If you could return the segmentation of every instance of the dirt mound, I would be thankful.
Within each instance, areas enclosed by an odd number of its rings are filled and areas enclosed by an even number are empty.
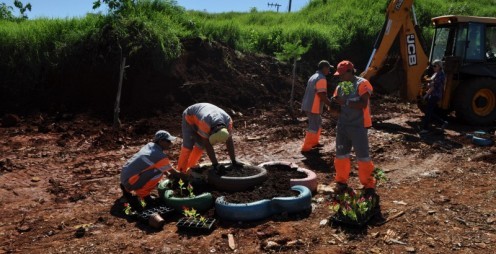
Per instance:
[[[1,126],[4,127],[14,127],[18,125],[20,121],[20,119],[17,115],[11,114],[7,114],[3,116],[1,120]]]

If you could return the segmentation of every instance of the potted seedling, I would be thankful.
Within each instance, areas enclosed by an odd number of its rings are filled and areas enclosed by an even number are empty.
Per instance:
[[[333,202],[329,208],[335,213],[331,218],[334,222],[361,227],[365,225],[379,210],[378,208],[379,204],[379,197],[376,193],[367,195],[364,190],[356,191],[352,189],[348,189],[346,192],[336,195]],[[379,168],[375,168],[373,172],[373,176],[378,184],[388,181],[385,172]]]
[[[187,230],[197,232],[208,232],[212,230],[214,225],[215,219],[211,218],[206,218],[198,213],[196,209],[192,208],[184,207],[183,210],[183,215],[186,217],[181,218],[176,225],[177,225],[178,229],[183,230]]]
[[[214,201],[213,197],[210,192],[196,193],[195,195],[195,190],[192,184],[181,179],[174,183],[170,180],[165,180],[159,184],[159,190],[161,187],[163,193],[162,197],[166,205],[175,209],[180,212],[182,207],[190,207],[195,209],[198,211],[205,211],[209,209],[214,205]]]
[[[330,207],[334,214],[331,218],[334,221],[340,223],[357,226],[364,226],[373,216],[377,211],[378,199],[376,195],[365,196],[363,191],[356,192],[351,189],[347,192],[343,193],[336,196],[334,201]]]

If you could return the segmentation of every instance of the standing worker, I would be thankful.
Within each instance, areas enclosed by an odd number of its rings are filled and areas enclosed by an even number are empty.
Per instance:
[[[434,68],[434,73],[431,77],[426,79],[429,83],[427,88],[428,89],[424,98],[427,102],[427,107],[423,121],[423,128],[420,132],[420,134],[425,134],[429,132],[431,127],[431,122],[432,118],[438,122],[442,123],[441,129],[445,129],[449,123],[443,119],[436,114],[436,110],[438,106],[438,102],[442,99],[444,87],[446,79],[443,69],[443,65],[441,60],[434,60],[432,64],[433,70]]]
[[[302,147],[300,152],[308,152],[313,148],[319,145],[319,141],[321,132],[322,119],[321,115],[323,111],[324,104],[329,106],[331,106],[331,102],[327,96],[327,84],[326,75],[330,74],[330,69],[335,67],[330,65],[328,61],[323,60],[318,63],[318,71],[310,77],[307,84],[305,93],[303,98],[301,110],[305,112],[308,118],[308,127]]]
[[[370,113],[369,102],[373,89],[369,81],[360,77],[355,76],[355,72],[354,65],[349,61],[344,60],[338,64],[335,76],[339,76],[340,81],[332,99],[341,105],[341,110],[338,118],[336,142],[336,156],[334,162],[336,172],[335,183],[336,181],[335,193],[339,194],[348,189],[347,181],[348,181],[351,168],[350,153],[353,146],[358,163],[358,171],[359,179],[365,190],[365,195],[371,195],[375,194],[375,187],[376,181],[373,175],[374,165],[369,155],[368,128],[372,125]]]
[[[188,172],[189,168],[197,164],[203,153],[205,148],[215,170],[222,171],[223,167],[218,164],[213,146],[218,143],[226,143],[229,156],[233,164],[237,165],[235,158],[234,145],[232,137],[232,121],[230,116],[222,109],[212,104],[206,103],[198,103],[188,107],[183,113],[182,118],[182,128],[183,142],[178,163],[178,170],[184,173]]]
[[[138,153],[134,154],[132,158],[128,160],[121,171],[120,180],[121,184],[120,185],[124,196],[133,210],[138,212],[143,211],[143,208],[140,201],[144,200],[147,205],[153,203],[153,200],[150,196],[151,191],[155,188],[163,177],[164,173],[178,174],[171,165],[166,153],[170,147],[172,143],[176,138],[168,132],[163,130],[158,130],[155,135],[153,141],[142,147]]]

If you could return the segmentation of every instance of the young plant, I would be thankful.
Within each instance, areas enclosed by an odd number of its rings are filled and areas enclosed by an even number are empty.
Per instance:
[[[178,183],[180,192],[180,195],[183,196],[183,190],[185,189],[184,186],[185,183],[184,182],[182,179],[179,179]]]
[[[350,95],[355,92],[355,88],[352,82],[350,81],[341,81],[343,82],[339,82],[338,84],[341,89],[341,96],[345,96]]]
[[[193,186],[189,183],[187,187],[187,189],[189,193],[189,197],[191,198],[195,197],[195,195],[193,191]]]
[[[387,182],[388,180],[388,179],[385,172],[381,169],[379,168],[375,168],[373,172],[373,176],[376,180],[377,182],[382,183]]]
[[[330,208],[333,212],[341,215],[353,221],[358,221],[358,219],[365,217],[376,205],[377,201],[373,196],[365,197],[363,192],[356,193],[352,190],[339,195],[338,195],[333,203]]]

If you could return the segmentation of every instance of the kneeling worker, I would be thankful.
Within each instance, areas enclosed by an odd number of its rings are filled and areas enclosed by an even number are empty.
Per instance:
[[[226,143],[229,156],[233,164],[237,164],[235,158],[234,145],[232,137],[232,121],[230,116],[222,109],[212,104],[206,103],[198,103],[188,107],[183,113],[182,118],[182,128],[183,142],[178,163],[178,170],[186,174],[189,169],[198,163],[205,148],[215,170],[222,170],[218,163],[213,146],[218,143]]]
[[[120,185],[124,196],[133,210],[138,212],[143,211],[143,208],[140,201],[144,200],[147,205],[152,203],[153,201],[150,195],[151,191],[155,188],[163,177],[164,174],[178,174],[171,165],[166,153],[170,147],[172,143],[176,138],[168,132],[160,129],[154,136],[154,140],[141,148],[140,151],[133,155],[133,157],[126,162],[121,172],[120,179],[121,184]]]

